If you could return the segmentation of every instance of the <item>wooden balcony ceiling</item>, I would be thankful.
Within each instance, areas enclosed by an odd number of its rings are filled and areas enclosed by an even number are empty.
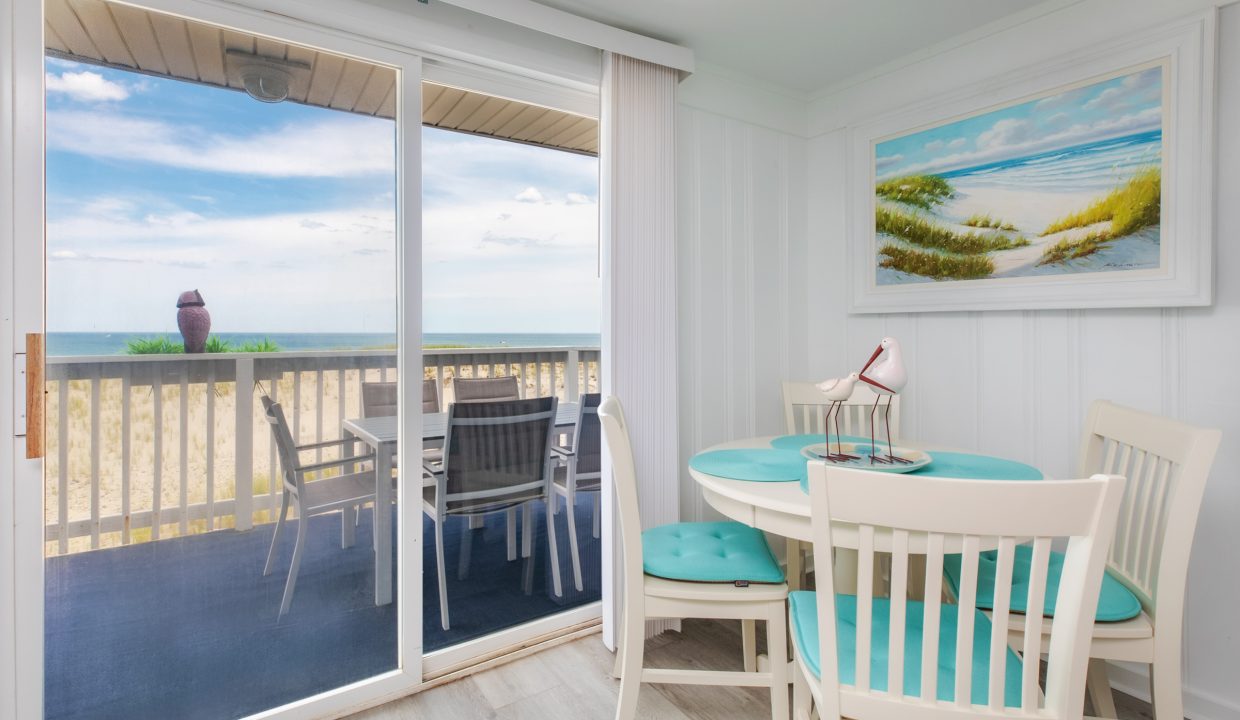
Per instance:
[[[395,118],[395,71],[387,67],[122,4],[93,0],[46,0],[45,34],[48,54],[62,58],[239,91],[243,91],[233,50],[306,65],[308,70],[293,74],[288,101],[385,118]],[[592,155],[598,152],[598,123],[596,119],[526,103],[432,83],[423,82],[423,124],[436,127]]]

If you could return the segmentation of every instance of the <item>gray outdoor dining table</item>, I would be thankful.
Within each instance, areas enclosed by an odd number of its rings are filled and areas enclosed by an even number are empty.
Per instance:
[[[346,419],[342,423],[342,433],[345,438],[352,437],[370,446],[375,452],[376,508],[387,507],[391,500],[392,486],[390,480],[394,457],[398,447],[398,418],[393,415],[367,418]],[[375,512],[373,529],[375,558],[375,605],[384,605],[392,602],[392,542],[379,542],[379,538],[389,538],[391,531],[391,513]],[[422,414],[423,441],[442,440],[447,432],[448,412]],[[557,405],[556,429],[565,432],[570,431],[576,424],[579,407],[578,403],[566,402]],[[433,483],[433,479],[424,477],[423,483]],[[345,445],[345,453],[351,453],[350,445]]]

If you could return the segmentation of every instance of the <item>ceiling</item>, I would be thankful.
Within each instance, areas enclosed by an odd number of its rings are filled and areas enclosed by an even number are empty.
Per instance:
[[[49,54],[88,63],[242,91],[237,51],[305,65],[292,74],[288,101],[385,118],[394,118],[396,73],[393,69],[297,45],[292,45],[105,0],[46,0],[45,39]],[[586,154],[598,154],[598,123],[596,119],[504,98],[423,82],[423,124]]]
[[[698,60],[732,69],[750,77],[808,93],[838,84],[844,80],[1041,3],[1043,0],[765,0],[625,0],[536,0],[542,4],[645,35],[690,47]]]

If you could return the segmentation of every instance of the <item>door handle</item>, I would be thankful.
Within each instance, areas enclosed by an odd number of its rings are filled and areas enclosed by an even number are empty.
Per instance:
[[[45,396],[46,392],[44,371],[45,363],[45,350],[44,335],[40,333],[27,333],[26,338],[25,370],[26,450],[26,459],[43,458],[45,453]]]

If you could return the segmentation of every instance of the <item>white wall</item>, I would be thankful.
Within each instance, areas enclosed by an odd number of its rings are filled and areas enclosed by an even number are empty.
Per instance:
[[[845,126],[1105,39],[1136,32],[1211,6],[1209,0],[1132,0],[1119,6],[1111,0],[1084,0],[1016,27],[1004,29],[912,63],[893,62],[888,71],[803,101],[804,119],[797,119],[798,103],[783,90],[759,89],[739,78],[705,68],[682,87],[679,126],[680,389],[682,468],[695,451],[727,439],[782,432],[779,381],[833,376],[862,363],[881,335],[895,335],[907,346],[910,377],[903,414],[905,435],[923,440],[998,454],[1034,463],[1057,477],[1073,472],[1081,420],[1090,400],[1103,398],[1225,430],[1216,468],[1240,465],[1240,328],[1240,207],[1240,20],[1240,5],[1225,6],[1220,13],[1217,112],[1216,302],[1210,308],[847,315],[842,270],[844,260]],[[1240,481],[1234,473],[1219,469],[1207,488],[1190,571],[1186,708],[1193,720],[1240,720],[1240,564],[1233,558],[1240,545]],[[683,517],[695,520],[713,515],[687,475],[681,479]],[[1141,679],[1121,672],[1116,679],[1134,686]]]
[[[785,130],[804,128],[805,105],[787,105],[787,97],[771,97],[727,79],[695,76],[681,86],[677,138],[679,353],[682,469],[696,450],[733,438],[778,432],[783,424],[782,408],[776,403],[782,378],[803,376],[806,371],[804,268],[806,257],[806,139]],[[690,479],[681,478],[681,508],[684,519],[714,517]],[[772,111],[772,100],[786,106]]]

